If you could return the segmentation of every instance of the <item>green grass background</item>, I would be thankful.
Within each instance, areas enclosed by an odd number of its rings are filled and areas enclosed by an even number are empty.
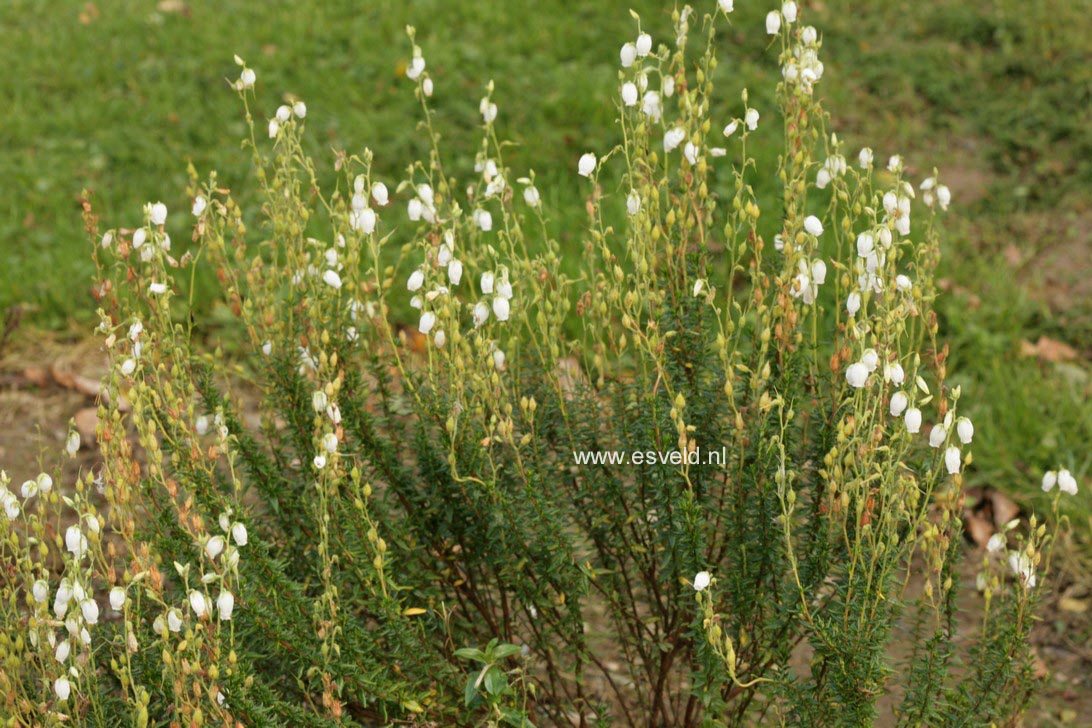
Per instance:
[[[236,77],[235,52],[258,70],[259,118],[270,116],[285,94],[308,102],[309,143],[322,160],[331,161],[333,148],[376,150],[378,169],[389,182],[398,179],[406,161],[425,156],[415,100],[399,69],[410,53],[403,26],[414,23],[436,85],[434,106],[455,173],[468,173],[479,138],[477,103],[487,80],[495,79],[501,133],[516,142],[508,160],[516,171],[534,168],[561,242],[578,258],[575,235],[583,226],[583,187],[573,169],[582,151],[607,149],[617,141],[613,104],[619,45],[634,35],[631,6],[658,41],[670,39],[670,5],[658,1],[474,0],[222,0],[211,2],[5,0],[0,15],[0,307],[22,306],[33,331],[87,332],[94,319],[88,253],[77,204],[81,188],[93,190],[97,209],[109,226],[132,226],[146,201],[162,199],[174,213],[168,226],[177,245],[188,239],[184,171],[191,160],[202,174],[214,167],[243,200],[253,199],[241,109],[225,80]],[[1086,278],[1092,277],[1092,3],[1087,0],[872,0],[801,2],[803,19],[823,33],[826,74],[818,88],[851,151],[870,143],[879,159],[901,152],[918,180],[937,165],[955,192],[941,274],[951,287],[940,306],[945,336],[952,342],[952,382],[961,384],[976,422],[975,463],[968,478],[1034,500],[1041,471],[1062,464],[1078,474],[1085,490],[1070,507],[1079,527],[1088,530],[1092,424],[1088,359],[1092,346],[1092,303]],[[778,72],[761,20],[774,3],[737,0],[732,29],[721,36],[719,79],[724,114],[738,112],[738,88],[753,87],[752,102],[772,119],[769,91]],[[1077,349],[1078,360],[1058,363],[1020,356],[1020,344],[1045,336]],[[756,153],[760,160],[775,161],[779,139],[760,135]],[[202,313],[213,326],[220,312],[205,306]],[[759,191],[773,201],[774,185]]]

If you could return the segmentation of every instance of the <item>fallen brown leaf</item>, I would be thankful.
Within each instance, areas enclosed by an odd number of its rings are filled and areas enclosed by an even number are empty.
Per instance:
[[[406,344],[411,351],[418,354],[426,353],[429,340],[427,336],[421,333],[415,328],[407,328],[402,329],[401,334],[405,336]]]
[[[22,371],[22,378],[32,385],[40,388],[44,387],[49,383],[50,379],[49,373],[44,367],[36,366],[28,366]]]
[[[97,20],[100,15],[100,13],[96,5],[91,2],[87,2],[78,17],[80,23],[84,25],[88,25]]]
[[[164,13],[173,14],[181,14],[185,16],[189,16],[189,9],[186,3],[181,0],[162,0],[157,5],[157,10]]]
[[[1020,506],[1005,494],[990,486],[968,488],[966,492],[967,506],[964,510],[965,529],[971,540],[979,546],[983,546],[992,534],[1020,515],[1021,511]]]
[[[1088,609],[1088,601],[1067,596],[1063,596],[1059,600],[1058,604],[1060,609],[1067,612],[1078,614],[1084,614]]]
[[[1035,677],[1041,680],[1046,678],[1049,676],[1050,672],[1046,664],[1040,655],[1037,648],[1033,647],[1032,649],[1033,663],[1033,669]]]
[[[1006,261],[1011,267],[1018,268],[1022,265],[1024,258],[1023,254],[1019,248],[1015,245],[1010,244],[1004,248],[1003,254]]]
[[[965,529],[967,534],[976,545],[984,549],[989,539],[996,530],[993,523],[979,513],[969,512],[965,518]]]
[[[1021,509],[1012,499],[999,491],[990,489],[988,495],[991,504],[995,526],[999,528],[1019,516]]]
[[[99,396],[102,391],[101,381],[78,374],[65,371],[56,364],[50,366],[50,372],[54,380],[62,387],[76,391],[85,396],[94,398]]]
[[[74,418],[75,426],[81,437],[81,443],[87,446],[91,446],[95,441],[96,430],[98,415],[97,408],[93,407],[89,407],[78,410]]]
[[[1033,344],[1028,341],[1021,341],[1021,354],[1026,357],[1036,357],[1043,361],[1054,363],[1076,360],[1079,356],[1077,351],[1065,343],[1042,335],[1037,342]]]

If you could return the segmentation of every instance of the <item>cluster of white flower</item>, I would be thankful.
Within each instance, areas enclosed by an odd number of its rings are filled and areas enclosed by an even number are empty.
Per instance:
[[[949,188],[945,185],[937,183],[936,176],[931,176],[922,181],[919,187],[923,194],[922,197],[924,203],[931,208],[937,203],[942,210],[947,210],[951,200],[951,193]]]
[[[500,171],[495,160],[491,159],[479,159],[475,164],[475,171],[481,174],[483,180],[486,184],[483,194],[484,198],[491,198],[500,195],[506,188],[507,182],[503,175]]]
[[[1076,479],[1069,470],[1064,468],[1057,471],[1049,471],[1044,474],[1041,483],[1043,492],[1050,492],[1056,485],[1061,493],[1072,495],[1076,495],[1078,491],[1078,485]]]
[[[128,339],[130,343],[130,356],[122,360],[119,369],[120,373],[125,377],[129,377],[134,373],[143,354],[144,343],[142,339],[142,335],[144,331],[143,323],[137,318],[130,326],[128,330]],[[113,335],[107,340],[110,347],[114,340]]]
[[[498,320],[503,322],[508,320],[510,313],[510,303],[513,293],[506,269],[502,268],[498,274],[487,272],[482,273],[480,280],[481,294],[492,297],[492,312]],[[473,311],[474,324],[476,328],[485,324],[489,317],[489,307],[484,299],[476,304]]]
[[[745,111],[744,119],[743,120],[748,130],[753,131],[757,129],[760,115],[756,109],[748,107]],[[740,119],[732,119],[724,128],[722,132],[725,138],[730,138],[739,129]]]
[[[456,286],[460,283],[463,270],[463,265],[461,261],[454,256],[455,240],[453,232],[449,230],[445,232],[445,242],[441,245],[437,255],[437,262],[439,266],[445,268],[447,273],[448,281],[451,286]]]
[[[497,117],[498,111],[497,105],[491,101],[490,97],[486,96],[481,99],[479,106],[479,111],[483,118],[484,123],[488,126],[494,123]]]
[[[878,294],[884,290],[885,282],[883,274],[887,261],[887,255],[893,243],[893,237],[890,227],[881,224],[877,229],[860,232],[856,239],[857,260],[856,265],[858,291],[852,292],[847,300],[847,311],[853,316],[859,311],[862,301],[861,294],[870,290]],[[896,289],[903,292],[909,292],[912,288],[912,280],[902,273],[895,276]]]
[[[437,219],[436,211],[434,205],[434,194],[430,185],[426,184],[421,184],[416,187],[416,196],[409,201],[407,208],[407,213],[410,220],[415,222],[424,219],[427,223],[435,224]]]
[[[1011,572],[1027,590],[1033,589],[1037,584],[1037,578],[1034,561],[1027,551],[1022,549],[1006,551],[1008,544],[1007,534],[1019,525],[1021,519],[1013,519],[1004,525],[1001,530],[995,533],[988,539],[986,547],[987,553],[996,556],[1007,556],[1007,564]],[[984,571],[977,575],[976,584],[978,591],[985,591],[989,581],[988,572]]]
[[[159,251],[171,251],[171,240],[169,234],[163,229],[169,212],[166,205],[160,202],[146,204],[143,209],[144,217],[144,222],[142,226],[132,231],[130,243],[133,250],[138,250],[142,262],[150,262]],[[116,231],[110,229],[101,237],[101,246],[108,249],[116,239]],[[160,283],[153,283],[150,288],[150,294],[161,294],[167,292],[167,285]],[[201,210],[205,209],[202,204]]]
[[[855,388],[865,388],[870,375],[879,367],[879,357],[875,349],[869,348],[864,350],[861,358],[856,362],[847,367],[845,374],[848,383]]]
[[[213,416],[211,420],[211,425],[215,430],[219,442],[222,447],[226,445],[230,432],[226,424],[222,411],[218,410]],[[199,415],[195,421],[195,431],[198,436],[205,436],[210,430],[210,418],[205,415]]]
[[[23,498],[27,500],[40,495],[44,496],[51,492],[53,485],[53,479],[49,474],[42,472],[35,479],[25,481],[22,485],[20,491]],[[7,493],[6,488],[0,488],[0,492]],[[0,499],[6,500],[5,496],[0,495]]]
[[[1007,534],[1019,525],[1020,519],[1014,519],[1003,526],[1001,530],[991,536],[986,545],[987,552],[992,555],[1007,554],[1007,564],[1011,572],[1026,589],[1032,589],[1037,585],[1036,568],[1036,552],[1033,545],[1006,552],[1008,544]],[[1075,496],[1079,490],[1076,478],[1068,469],[1061,469],[1048,471],[1042,476],[1041,485],[1043,492],[1052,492],[1057,485],[1059,493]],[[978,574],[977,583],[979,591],[985,591],[989,582],[988,573],[984,571]]]
[[[231,85],[239,92],[252,89],[256,81],[256,73],[245,64],[244,60],[235,54],[234,59],[235,63],[242,68],[238,80]]]
[[[26,501],[39,495],[46,495],[52,490],[53,482],[51,476],[46,473],[39,474],[36,479],[24,481],[20,489],[23,500],[22,504],[17,495],[8,490],[7,485],[6,473],[0,472],[0,509],[9,521],[14,521],[20,517]]]
[[[818,294],[819,288],[825,281],[827,273],[827,266],[822,259],[817,258],[810,261],[802,258],[798,264],[798,273],[790,290],[791,295],[802,299],[805,304],[809,305],[814,304]]]
[[[65,529],[64,540],[65,550],[72,555],[67,570],[71,574],[62,577],[53,596],[52,610],[55,621],[49,623],[63,628],[59,635],[50,630],[47,636],[50,651],[58,664],[68,664],[67,671],[54,681],[54,691],[60,701],[66,701],[71,694],[72,681],[80,678],[79,667],[87,663],[88,655],[82,654],[68,663],[74,647],[84,653],[90,649],[92,628],[100,622],[100,609],[90,581],[82,567],[83,560],[90,555],[90,544],[84,528],[97,536],[101,528],[100,518],[93,513],[88,512],[79,514],[79,520]],[[43,472],[36,480],[23,483],[22,492],[26,498],[47,494],[52,489],[52,478]],[[44,606],[50,598],[50,585],[45,579],[39,578],[29,585],[29,592],[35,604]],[[119,612],[125,604],[125,590],[116,587],[109,592],[108,600],[112,609]],[[38,647],[39,633],[33,629],[28,635],[32,646]]]
[[[385,185],[381,182],[374,183],[370,190],[366,190],[367,180],[361,175],[354,180],[354,193],[351,199],[351,209],[349,217],[350,228],[364,235],[370,235],[376,230],[378,215],[370,203],[373,199],[378,207],[385,206],[389,200],[389,194]]]
[[[302,121],[306,117],[307,111],[306,104],[302,101],[296,101],[292,106],[284,105],[279,106],[275,113],[273,118],[268,122],[268,135],[270,139],[278,139],[282,127],[294,117]]]
[[[429,75],[425,73],[426,63],[421,50],[416,44],[413,45],[412,57],[405,70],[406,77],[413,81],[419,81],[421,90],[424,96],[428,97],[432,96],[434,88],[433,81]],[[413,35],[413,28],[408,28],[412,39]]]
[[[832,180],[844,175],[847,169],[845,157],[839,154],[835,154],[828,157],[816,175],[816,187],[820,189],[824,189],[829,185]],[[837,141],[835,136],[833,140],[836,145]]]
[[[904,237],[910,235],[910,222],[911,202],[915,195],[913,187],[908,182],[903,181],[900,186],[900,190],[886,192],[883,197],[883,206],[885,213],[884,223],[889,224],[893,222],[896,231]]]
[[[212,599],[203,590],[195,588],[189,590],[187,596],[188,605],[196,618],[202,620],[212,616],[213,607],[220,621],[231,621],[235,606],[235,596],[226,585],[227,575],[237,575],[241,547],[248,545],[249,537],[245,524],[233,518],[230,510],[220,514],[217,521],[223,533],[205,537],[200,544],[203,553],[210,562],[220,561],[221,568],[219,572],[212,570],[201,575],[200,583],[203,588],[219,582],[219,588],[216,598]],[[162,638],[169,633],[180,633],[185,624],[184,611],[170,606],[165,614],[156,616],[152,626],[154,632]],[[115,597],[118,587],[111,591],[111,606],[118,610],[124,603],[124,589]],[[186,580],[190,567],[175,563],[175,567],[181,577]]]
[[[799,34],[799,42],[792,47],[792,51],[782,68],[782,74],[786,82],[792,86],[797,86],[805,95],[812,95],[814,84],[821,80],[824,70],[824,65],[818,58],[819,45],[818,34],[815,28],[810,25],[802,29]],[[793,5],[793,16],[795,19],[795,6],[792,2],[785,5]],[[782,14],[788,18],[783,8]]]
[[[960,444],[966,445],[972,442],[974,434],[973,422],[967,417],[956,418],[950,410],[946,415],[944,421],[933,426],[929,433],[929,446],[937,450],[950,442],[949,435],[953,427]],[[880,357],[874,348],[866,348],[858,361],[848,366],[845,375],[850,386],[859,389],[867,386],[870,375],[880,367]],[[905,391],[897,390],[892,394],[889,404],[889,411],[892,417],[902,416],[908,433],[917,434],[922,426],[922,413],[919,408],[910,406],[910,397]],[[899,362],[894,361],[883,364],[883,380],[899,388],[906,380],[905,370]],[[950,475],[961,472],[962,454],[958,446],[951,444],[944,451],[945,467]],[[917,388],[927,395],[929,391],[925,381],[919,376],[916,381]]]
[[[635,42],[628,42],[623,45],[620,51],[620,60],[623,68],[628,68],[634,65],[637,59],[646,57],[652,52],[652,39],[650,35],[646,33],[640,33]]]
[[[626,43],[622,48],[620,54],[623,69],[633,67],[632,75],[623,84],[621,90],[622,103],[624,107],[640,107],[640,111],[657,124],[661,121],[663,112],[662,97],[673,97],[675,82],[671,75],[661,75],[661,85],[659,90],[649,89],[649,73],[641,60],[649,56],[652,50],[652,37],[646,33],[640,33],[636,42]]]
[[[317,389],[312,396],[312,407],[316,414],[326,416],[330,423],[331,427],[336,428],[341,422],[341,415],[339,407],[336,401],[331,401],[325,389]],[[316,470],[324,470],[328,462],[327,456],[334,456],[338,451],[340,441],[338,435],[331,429],[327,429],[323,434],[320,443],[321,451],[314,456],[312,464]]]
[[[1035,571],[1035,566],[1030,556],[1025,551],[1014,551],[1009,553],[1008,562],[1010,568],[1013,574],[1017,576],[1027,589],[1031,589],[1035,587],[1037,582]]]
[[[776,35],[780,32],[783,19],[786,24],[792,24],[797,20],[798,8],[795,2],[790,0],[784,2],[780,11],[776,10],[768,12],[765,21],[767,35]]]
[[[455,237],[453,231],[447,230],[444,234],[444,242],[439,246],[435,258],[435,265],[446,270],[448,283],[452,286],[456,286],[460,283],[463,272],[463,264],[455,255]],[[414,295],[410,302],[412,307],[422,311],[417,328],[424,335],[430,334],[434,329],[438,320],[434,310],[425,310],[425,303],[430,304],[438,298],[450,294],[446,285],[437,285],[422,296]],[[420,266],[411,273],[406,284],[407,290],[415,294],[425,286],[427,266]],[[442,347],[446,341],[446,333],[441,328],[432,336],[436,347]]]

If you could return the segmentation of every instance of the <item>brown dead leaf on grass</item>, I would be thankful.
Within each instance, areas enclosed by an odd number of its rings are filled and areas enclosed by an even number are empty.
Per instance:
[[[74,418],[74,424],[81,437],[81,446],[91,447],[96,441],[96,431],[98,416],[98,407],[87,407],[78,410]]]
[[[156,6],[158,11],[167,14],[179,14],[185,17],[190,17],[190,9],[188,5],[181,0],[161,0]]]
[[[1021,512],[1020,506],[1005,494],[989,486],[979,487],[967,488],[964,515],[965,532],[969,539],[980,548],[984,548],[990,537],[1007,523],[1019,517]]]
[[[53,379],[59,386],[76,391],[85,396],[95,398],[102,393],[101,381],[68,371],[60,363],[55,363],[50,366],[50,372]]]
[[[424,354],[427,350],[429,338],[415,328],[405,327],[400,332],[400,336],[404,336],[408,348],[415,354]]]
[[[78,17],[79,22],[83,25],[89,25],[95,21],[100,17],[100,12],[96,5],[92,2],[86,2]]]
[[[984,548],[996,529],[991,519],[984,516],[982,514],[971,511],[965,516],[964,523],[966,534],[977,547]]]
[[[23,371],[21,375],[23,380],[32,385],[39,388],[44,388],[50,383],[51,379],[50,373],[45,367],[37,366],[27,366]]]
[[[1059,599],[1058,605],[1060,610],[1076,614],[1082,614],[1088,611],[1088,601],[1085,599],[1079,599],[1068,596],[1064,596]]]
[[[1078,352],[1072,347],[1065,343],[1042,335],[1035,344],[1028,341],[1021,341],[1021,355],[1027,357],[1035,357],[1043,361],[1052,363],[1067,362],[1077,360],[1079,356]]]

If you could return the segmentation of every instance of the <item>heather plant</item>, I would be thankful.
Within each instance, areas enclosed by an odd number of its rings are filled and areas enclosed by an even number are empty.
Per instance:
[[[480,104],[482,135],[471,180],[456,180],[430,104],[435,85],[412,28],[406,75],[420,103],[428,158],[407,164],[401,181],[379,179],[372,151],[336,152],[332,190],[303,146],[308,107],[297,99],[258,119],[257,73],[244,63],[232,86],[243,103],[261,210],[242,210],[215,175],[191,172],[193,241],[179,257],[164,229],[168,206],[150,203],[136,227],[101,230],[88,201],[85,216],[99,272],[100,332],[110,361],[95,435],[103,464],[62,489],[45,473],[14,491],[4,475],[1,710],[9,725],[748,725],[988,724],[1018,717],[1034,688],[1028,637],[1060,518],[1011,523],[990,541],[976,579],[985,604],[980,630],[957,636],[963,469],[972,466],[973,424],[960,413],[960,389],[947,387],[946,353],[933,311],[940,213],[951,197],[937,171],[913,184],[898,155],[878,166],[869,148],[851,154],[833,132],[815,92],[823,80],[822,39],[791,1],[767,15],[766,30],[783,74],[762,110],[745,89],[715,96],[717,30],[730,22],[733,2],[722,0],[705,15],[686,7],[672,13],[672,36],[657,44],[636,15],[637,38],[621,47],[617,92],[619,145],[574,159],[574,184],[585,185],[587,222],[577,250],[563,251],[533,172],[508,169],[491,84]],[[213,267],[242,341],[230,360],[209,348],[190,314],[197,266]],[[779,124],[785,145],[775,167],[763,169],[747,150],[759,124]],[[1074,476],[1062,470],[1043,479],[1056,498],[1077,491]],[[758,199],[756,180],[776,178],[781,199]],[[566,274],[565,255],[581,257],[580,275]]]

